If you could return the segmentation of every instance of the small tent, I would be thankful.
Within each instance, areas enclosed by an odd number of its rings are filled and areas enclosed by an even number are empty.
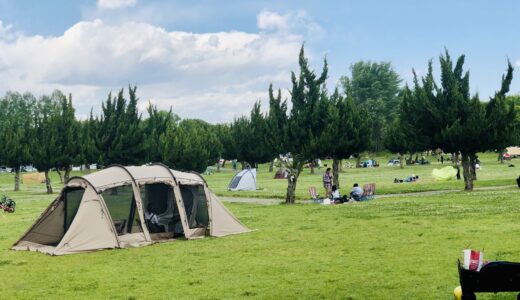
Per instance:
[[[277,170],[275,174],[274,179],[286,179],[288,176],[288,172],[286,168],[281,168]]]
[[[507,147],[506,150],[507,154],[509,154],[509,156],[513,158],[520,157],[520,147],[514,146],[510,147]]]
[[[432,172],[433,177],[437,180],[445,181],[450,180],[456,176],[457,172],[457,170],[451,166],[448,166],[441,169],[433,169]]]
[[[190,239],[202,238],[206,235],[218,237],[250,231],[236,219],[210,190],[202,177],[196,173],[177,172],[161,164],[155,164],[148,166],[128,167],[117,165],[111,166],[98,172],[81,177],[73,177],[69,179],[57,197],[22,237],[13,245],[12,249],[37,251],[52,255],[63,255],[105,249],[135,247],[142,246],[179,237]]]
[[[232,191],[251,190],[256,190],[256,169],[247,168],[236,174],[232,179],[228,187],[228,190]]]

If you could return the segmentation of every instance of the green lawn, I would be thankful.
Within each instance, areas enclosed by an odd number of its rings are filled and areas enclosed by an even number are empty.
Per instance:
[[[331,206],[312,204],[280,205],[226,204],[235,215],[254,232],[234,236],[187,241],[183,240],[140,248],[111,250],[57,257],[29,252],[16,252],[7,249],[18,239],[56,195],[44,195],[44,184],[22,185],[21,193],[8,192],[18,203],[17,212],[13,214],[0,213],[0,299],[68,299],[73,298],[96,299],[171,299],[288,298],[389,299],[452,299],[452,291],[458,284],[456,261],[465,246],[485,250],[485,259],[520,261],[520,191],[517,187],[469,192],[453,192],[436,195],[401,195],[360,203]],[[381,172],[392,178],[400,174],[417,173],[425,181],[430,167],[419,166],[405,169],[382,167],[378,169],[349,170],[344,179],[349,184],[352,178],[368,178],[370,172],[382,192],[393,193],[393,183],[386,184]],[[479,185],[513,184],[512,178],[519,176],[515,169],[493,163],[489,158],[479,173]],[[503,294],[480,294],[478,299],[515,299],[515,293]],[[211,188],[218,189],[219,181],[223,184],[228,173],[208,176]],[[2,174],[0,178],[0,190],[7,191],[12,188],[11,175]],[[305,175],[301,182],[320,186],[320,175]],[[429,182],[438,189],[450,188],[451,183]],[[420,182],[407,185],[429,189],[429,184]],[[266,185],[273,186],[279,181],[265,180]],[[406,187],[404,183],[395,185],[395,191]],[[452,188],[461,188],[462,182],[454,182]],[[270,174],[261,174],[260,182]]]
[[[443,165],[432,157],[426,157],[432,163],[428,165],[406,166],[403,170],[396,166],[387,166],[387,162],[393,155],[382,155],[375,158],[382,164],[377,168],[354,168],[344,169],[340,176],[341,191],[344,193],[349,192],[355,181],[361,185],[365,183],[376,183],[376,194],[388,194],[449,189],[464,189],[464,184],[463,180],[441,181],[436,181],[431,174],[432,169],[446,167],[447,163]],[[209,185],[216,194],[223,196],[274,198],[284,198],[287,186],[287,180],[273,179],[275,173],[269,173],[267,163],[259,166],[257,178],[257,191],[246,191],[232,192],[227,190],[228,184],[235,173],[231,170],[226,169],[225,171],[205,176]],[[520,159],[514,159],[510,162],[514,164],[518,162],[518,167],[508,167],[509,162],[501,164],[497,161],[495,153],[484,153],[478,155],[482,162],[482,169],[477,171],[478,180],[474,183],[476,188],[481,187],[511,185],[516,185],[515,178],[519,176]],[[298,181],[296,195],[298,199],[309,199],[308,187],[312,186],[316,187],[319,193],[324,194],[322,186],[322,178],[325,168],[316,169],[314,175],[310,174],[310,169],[304,169]],[[395,177],[403,179],[412,174],[420,176],[419,182],[398,184],[392,183]],[[332,165],[331,161],[324,161],[328,166]],[[352,164],[355,160],[349,160]]]

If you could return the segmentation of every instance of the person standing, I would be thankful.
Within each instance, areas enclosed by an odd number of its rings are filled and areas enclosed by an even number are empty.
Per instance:
[[[323,176],[323,184],[325,191],[325,198],[331,198],[332,186],[332,177],[330,173],[331,169],[332,168],[327,168],[326,171]]]

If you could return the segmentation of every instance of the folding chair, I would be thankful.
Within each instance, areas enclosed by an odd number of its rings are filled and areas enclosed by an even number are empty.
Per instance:
[[[321,199],[318,194],[315,187],[314,186],[310,186],[308,190],[312,200],[315,202],[319,202]]]
[[[362,201],[369,200],[373,199],[375,194],[375,183],[372,183],[368,184],[364,184],[363,191],[363,195],[361,198]]]

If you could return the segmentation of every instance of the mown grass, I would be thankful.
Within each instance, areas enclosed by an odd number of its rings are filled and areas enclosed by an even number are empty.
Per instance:
[[[279,205],[227,204],[233,213],[255,232],[233,236],[187,241],[181,240],[141,248],[109,250],[68,256],[52,257],[37,253],[12,251],[8,249],[32,223],[55,195],[44,195],[44,185],[24,186],[24,192],[8,193],[18,201],[18,211],[13,214],[0,214],[0,299],[195,299],[292,298],[321,299],[325,298],[354,299],[451,299],[453,288],[458,285],[456,261],[465,245],[484,250],[486,259],[520,261],[520,193],[518,188],[422,196],[404,195],[348,205],[324,206],[313,204]],[[480,294],[478,299],[514,299],[514,293],[493,295]],[[12,186],[1,178],[0,186],[3,190]]]
[[[332,206],[308,204],[266,206],[262,205],[231,203],[226,204],[235,215],[255,232],[221,238],[208,238],[191,241],[180,240],[141,248],[112,250],[58,257],[52,257],[37,253],[10,251],[10,246],[18,239],[56,195],[46,195],[44,184],[23,184],[21,192],[12,192],[12,174],[0,174],[0,190],[8,194],[19,203],[15,214],[0,213],[0,299],[202,299],[283,298],[396,299],[452,299],[453,288],[458,285],[456,261],[465,246],[484,250],[486,259],[520,261],[520,191],[516,187],[468,192],[454,192],[436,195],[402,195],[361,203]],[[374,169],[348,169],[342,176],[342,184],[349,187],[352,182],[376,182],[379,194],[428,190],[462,189],[462,181],[436,182],[428,177],[433,167],[440,167],[434,165],[408,167],[403,170],[385,165]],[[513,185],[518,173],[515,169],[496,163],[493,154],[483,155],[483,170],[479,171],[477,186]],[[267,190],[237,194],[241,196],[283,197],[286,181],[271,179],[272,174],[261,169],[258,182]],[[220,194],[233,195],[225,190],[233,173],[223,173],[206,176],[211,188]],[[306,174],[300,179],[298,193],[300,199],[307,199],[307,187],[312,184],[320,188],[323,169],[314,175]],[[393,177],[404,177],[412,172],[421,176],[420,182],[411,184],[392,184]],[[478,299],[514,299],[515,293],[500,294],[481,294]],[[56,175],[52,174],[56,193],[61,186]]]
[[[387,166],[387,162],[393,156],[389,154],[376,157],[381,166],[377,168],[345,168],[340,175],[340,186],[343,193],[349,192],[353,184],[357,182],[361,185],[365,183],[376,183],[376,194],[388,194],[442,190],[460,190],[464,188],[464,180],[436,181],[431,174],[433,168],[440,168],[451,165],[447,162],[442,165],[433,157],[426,157],[432,164],[405,166],[404,170],[396,166]],[[268,164],[261,164],[259,168],[257,179],[257,188],[260,190],[232,192],[227,190],[230,181],[235,174],[233,170],[227,169],[219,173],[205,176],[212,190],[221,196],[272,198],[284,198],[287,187],[287,180],[273,179],[274,173],[268,173]],[[497,161],[495,153],[484,153],[478,155],[482,162],[482,169],[477,171],[478,180],[474,182],[476,188],[482,187],[512,185],[516,184],[515,178],[518,178],[520,164],[515,167],[507,167],[511,163],[520,162],[519,158],[503,164]],[[308,191],[309,186],[315,186],[320,194],[325,194],[322,185],[322,176],[325,171],[325,167],[315,170],[315,174],[310,174],[310,169],[304,169],[297,183],[296,197],[301,200],[310,198]],[[395,177],[403,179],[412,174],[420,176],[419,182],[397,184],[393,183]],[[330,167],[333,163],[329,160],[323,162]],[[348,161],[355,164],[354,160]]]

